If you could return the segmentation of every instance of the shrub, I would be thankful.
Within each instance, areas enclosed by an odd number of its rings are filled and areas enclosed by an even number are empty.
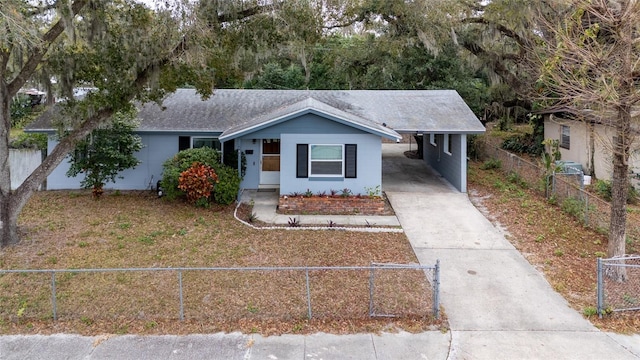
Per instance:
[[[213,168],[195,161],[189,168],[180,174],[178,188],[187,193],[187,199],[189,202],[198,206],[207,206],[214,186],[218,181],[218,177]]]
[[[238,175],[238,171],[234,168],[226,166],[220,166],[217,168],[218,182],[213,190],[214,201],[219,204],[228,205],[235,201],[237,198],[242,178]]]
[[[501,146],[502,149],[516,153],[523,154],[527,154],[537,156],[543,153],[544,149],[543,145],[538,142],[536,137],[530,134],[517,134],[511,136],[504,140]]]
[[[10,144],[10,148],[21,149],[41,149],[39,150],[47,149],[47,135],[40,133],[20,133],[16,138],[12,140]]]
[[[201,148],[183,150],[167,161],[163,165],[163,177],[161,182],[161,186],[167,199],[172,200],[184,196],[185,192],[178,188],[179,182],[180,174],[197,162],[212,168],[218,177],[218,181],[212,191],[213,202],[224,204],[229,204],[236,200],[242,178],[238,174],[235,168],[226,166],[220,163],[220,156],[219,152],[210,148],[205,147]]]
[[[612,193],[612,185],[610,181],[604,180],[597,180],[592,187],[596,193],[598,195],[607,201],[611,201]],[[633,185],[629,185],[627,197],[627,203],[631,204],[635,204],[638,202],[640,194],[639,194],[637,189]]]
[[[500,169],[502,165],[500,160],[492,158],[493,159],[486,160],[479,168],[483,170]]]
[[[521,187],[526,188],[528,184],[524,180],[517,172],[511,171],[507,176],[507,180],[512,183]]]
[[[597,315],[597,310],[596,308],[591,306],[588,306],[583,309],[583,315],[587,317],[591,317],[592,316]]]
[[[572,198],[566,198],[561,205],[561,209],[566,213],[580,220],[584,220],[585,205],[584,201],[578,199]]]

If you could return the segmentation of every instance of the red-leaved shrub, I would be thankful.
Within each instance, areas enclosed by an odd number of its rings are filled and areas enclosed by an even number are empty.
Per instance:
[[[193,204],[200,205],[205,205],[209,203],[209,199],[216,183],[218,182],[218,177],[213,168],[198,162],[194,162],[191,167],[180,174],[178,188],[186,193],[188,201]]]

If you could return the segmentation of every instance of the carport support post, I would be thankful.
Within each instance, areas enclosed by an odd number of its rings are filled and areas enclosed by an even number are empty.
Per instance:
[[[434,280],[433,278],[434,287],[433,292],[434,292],[433,296],[434,300],[433,310],[435,318],[439,320],[439,298],[440,276],[440,263],[439,258],[436,262],[434,270]]]

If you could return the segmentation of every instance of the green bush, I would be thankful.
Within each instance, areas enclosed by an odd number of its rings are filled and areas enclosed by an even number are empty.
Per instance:
[[[480,169],[484,170],[497,169],[501,168],[502,165],[500,160],[499,159],[491,158],[493,159],[486,160],[480,167]]]
[[[21,123],[23,119],[27,117],[31,114],[33,110],[31,106],[31,99],[26,95],[18,95],[11,101],[10,106],[10,112],[12,127],[17,127]]]
[[[505,150],[520,154],[527,154],[537,156],[544,152],[544,146],[539,142],[537,138],[531,134],[517,134],[509,137],[502,142],[501,148]]]
[[[237,169],[227,166],[222,166],[217,169],[218,181],[213,190],[213,197],[216,203],[227,205],[236,200],[239,190],[242,178],[238,175]]]
[[[612,185],[610,181],[604,180],[597,180],[592,186],[595,193],[607,201],[611,201],[612,195]],[[627,197],[627,203],[632,204],[637,204],[640,196],[637,189],[633,185],[629,185]]]
[[[507,176],[507,180],[512,183],[517,185],[523,188],[527,188],[529,186],[528,185],[524,179],[517,172],[513,171],[511,171]]]
[[[573,198],[566,198],[561,205],[561,209],[566,213],[580,220],[584,220],[585,210],[585,202],[581,200]]]
[[[609,202],[611,199],[611,184],[609,181],[603,180],[597,180],[593,185],[593,189],[596,193],[598,195]]]
[[[10,144],[10,148],[19,149],[41,149],[39,150],[47,149],[47,135],[42,133],[20,133],[16,138],[12,140]]]
[[[203,148],[189,149],[181,151],[163,164],[163,177],[161,183],[164,195],[170,200],[173,200],[185,196],[185,192],[179,189],[179,178],[181,173],[188,169],[196,162],[206,165],[214,169],[218,177],[218,182],[215,186],[212,195],[214,201],[221,204],[229,204],[236,200],[241,180],[236,169],[221,164],[220,159],[220,153],[213,149],[204,146]]]

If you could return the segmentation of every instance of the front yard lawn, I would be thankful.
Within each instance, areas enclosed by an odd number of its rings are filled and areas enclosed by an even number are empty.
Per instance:
[[[183,277],[185,321],[178,320],[178,280],[175,272],[101,273],[97,274],[73,273],[56,274],[58,316],[60,321],[52,322],[50,274],[12,274],[0,276],[0,333],[30,333],[73,332],[85,334],[110,333],[195,333],[225,331],[257,332],[262,334],[303,333],[322,331],[336,333],[393,330],[419,331],[446,325],[430,316],[428,284],[422,272],[414,271],[379,274],[380,286],[375,294],[377,304],[392,305],[387,309],[400,317],[369,319],[368,272],[317,272],[310,275],[314,317],[308,321],[304,272],[184,272]],[[372,263],[418,263],[404,233],[367,233],[343,231],[281,230],[255,230],[233,219],[233,206],[204,209],[177,202],[168,202],[149,192],[107,192],[101,200],[94,201],[88,191],[49,191],[36,193],[25,208],[20,219],[23,242],[0,251],[1,269],[41,269],[227,267],[366,266]]]

